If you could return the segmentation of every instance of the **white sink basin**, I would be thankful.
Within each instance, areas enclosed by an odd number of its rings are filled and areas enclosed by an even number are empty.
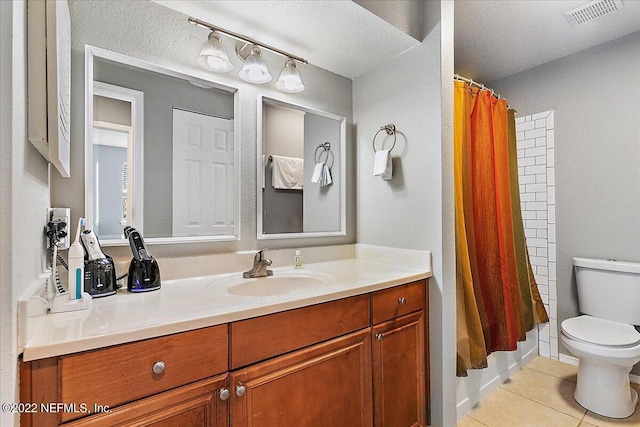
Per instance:
[[[221,280],[217,285],[228,286],[227,292],[233,295],[256,297],[262,297],[275,296],[305,292],[319,289],[336,280],[332,276],[321,274],[291,273],[276,273],[272,276],[257,278],[245,279],[241,277],[232,277]]]

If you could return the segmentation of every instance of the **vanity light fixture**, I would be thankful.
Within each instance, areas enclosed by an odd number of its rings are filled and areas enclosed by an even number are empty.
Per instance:
[[[288,58],[275,85],[278,90],[289,93],[298,93],[305,90],[305,86],[302,82],[300,75],[296,67],[295,61],[290,58]]]
[[[196,60],[198,65],[205,69],[219,73],[225,73],[230,72],[233,68],[233,66],[229,59],[227,51],[223,44],[217,31],[213,31],[208,35],[208,40],[204,43],[200,53]]]
[[[302,82],[299,72],[296,67],[296,62],[308,64],[307,60],[239,34],[229,31],[192,17],[188,17],[188,22],[212,31],[209,37],[196,61],[202,67],[211,71],[223,73],[231,71],[233,67],[228,58],[226,50],[222,44],[219,36],[220,32],[245,44],[235,51],[244,64],[239,73],[239,77],[248,82],[256,84],[264,84],[270,82],[273,78],[267,67],[266,63],[261,54],[261,49],[267,50],[287,58],[285,64],[275,85],[276,89],[289,93],[298,93],[304,90],[305,86]]]

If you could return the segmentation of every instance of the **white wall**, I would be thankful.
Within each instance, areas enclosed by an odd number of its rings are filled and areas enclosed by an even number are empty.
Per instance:
[[[354,79],[353,89],[354,107],[354,123],[357,145],[357,165],[358,193],[357,214],[358,243],[411,249],[432,251],[434,276],[430,281],[430,316],[432,425],[455,425],[455,322],[453,228],[452,151],[452,56],[453,2],[434,2],[425,2],[425,39],[422,44],[388,61],[374,69]],[[371,140],[380,127],[389,123],[395,124],[398,134],[397,144],[393,150],[393,179],[387,182],[372,176],[374,153]],[[379,148],[382,142],[382,131],[376,142]],[[385,147],[390,147],[388,139]]]
[[[185,15],[152,2],[92,1],[69,0],[72,29],[72,64],[83,63],[85,43],[151,62],[240,89],[240,116],[235,118],[242,123],[240,139],[241,161],[241,237],[240,241],[173,245],[151,245],[149,249],[154,256],[186,256],[196,254],[258,249],[265,245],[256,238],[256,156],[257,94],[263,94],[278,99],[341,115],[347,117],[347,169],[348,177],[347,200],[355,200],[354,162],[351,129],[352,117],[351,80],[312,65],[300,65],[299,69],[307,89],[299,94],[286,94],[273,89],[273,83],[266,85],[251,85],[236,77],[242,63],[231,53],[230,58],[234,65],[234,71],[228,74],[217,74],[204,71],[195,64],[195,60],[209,32],[188,23]],[[71,168],[81,174],[84,168],[83,137],[84,76],[72,76],[72,139]],[[71,206],[73,218],[84,210],[83,182],[75,178],[67,179],[52,177],[52,199],[55,206]],[[299,247],[332,244],[353,243],[355,239],[355,208],[351,202],[347,207],[347,236],[339,237],[288,240],[269,240],[268,247],[272,249],[295,246]],[[263,56],[272,72],[276,73],[285,65],[281,57],[264,52]],[[115,258],[130,259],[130,250],[126,247],[112,248],[106,251]],[[229,43],[228,50],[233,53],[233,44]]]
[[[18,402],[17,359],[17,299],[41,274],[44,262],[43,235],[46,208],[49,204],[49,190],[48,165],[27,139],[26,123],[26,2],[15,2],[1,1],[0,5],[1,65],[0,71],[1,107],[1,140],[0,157],[1,161],[0,238],[0,307],[1,311],[0,346],[0,399],[3,403]],[[9,426],[18,421],[13,414],[1,412],[0,425]]]
[[[640,157],[640,56],[640,31],[630,35],[492,83],[491,87],[508,99],[520,116],[548,110],[555,110],[555,153],[558,325],[565,319],[579,314],[572,257],[579,256],[640,262],[640,169],[637,164]],[[633,372],[640,373],[640,367],[636,366]],[[568,351],[560,346],[560,354]]]

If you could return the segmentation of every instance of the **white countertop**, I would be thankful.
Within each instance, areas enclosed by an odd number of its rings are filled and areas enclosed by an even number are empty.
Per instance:
[[[35,331],[33,336],[24,348],[23,357],[27,361],[73,353],[211,326],[357,295],[432,276],[430,270],[393,265],[360,259],[346,259],[342,260],[307,264],[301,269],[286,267],[273,268],[274,277],[295,274],[306,274],[329,278],[325,284],[307,288],[276,296],[242,296],[229,293],[230,281],[222,279],[241,276],[242,272],[163,281],[161,290],[145,293],[130,293],[122,289],[114,296],[93,299],[93,307],[88,310],[67,313],[47,314]]]

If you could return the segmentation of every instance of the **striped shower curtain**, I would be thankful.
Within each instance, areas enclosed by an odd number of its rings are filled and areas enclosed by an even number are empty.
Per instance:
[[[492,96],[490,91],[473,88],[457,80],[454,84],[454,158],[457,321],[457,376],[467,376],[467,370],[487,367],[487,357],[490,352],[516,350],[518,341],[526,340],[526,333],[539,323],[547,322],[548,318],[538,291],[528,257],[521,213],[517,166],[514,110],[507,110],[506,101]]]

